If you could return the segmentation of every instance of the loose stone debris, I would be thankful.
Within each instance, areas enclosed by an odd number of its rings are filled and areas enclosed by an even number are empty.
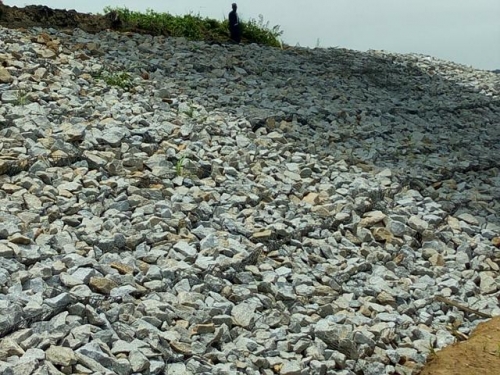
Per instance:
[[[252,45],[223,45],[144,35],[33,28],[23,31],[0,29],[0,373],[5,374],[367,374],[410,374],[422,367],[429,353],[468,335],[485,316],[499,316],[500,181],[498,159],[500,152],[500,76],[420,55],[398,55],[375,50],[365,53],[342,49],[275,49]]]

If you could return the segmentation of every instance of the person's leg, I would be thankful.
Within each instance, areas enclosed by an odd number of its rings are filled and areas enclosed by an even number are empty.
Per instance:
[[[230,31],[230,37],[233,42],[238,43],[239,43],[240,39],[239,33],[237,29],[235,28],[231,28]]]

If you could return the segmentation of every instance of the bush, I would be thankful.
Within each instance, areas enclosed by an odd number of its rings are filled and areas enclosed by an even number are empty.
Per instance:
[[[265,22],[263,16],[259,14],[259,20],[250,19],[249,21],[242,21],[242,34],[243,38],[247,39],[256,43],[279,47],[281,44],[279,37],[284,33],[280,30],[280,26],[276,25],[270,29],[269,25],[269,21]]]
[[[174,16],[168,13],[159,13],[151,9],[147,9],[145,13],[132,11],[125,7],[117,8],[105,7],[103,11],[107,14],[112,12],[117,15],[122,25],[122,29],[136,31],[141,31],[150,33],[154,35],[162,35],[178,37],[185,37],[191,40],[200,40],[221,42],[228,40],[228,20],[219,21],[214,19],[204,18],[198,15],[190,14],[182,16]],[[242,22],[242,36],[245,41],[268,45],[277,47],[280,46],[279,36],[283,34],[278,25],[269,29],[269,22],[264,23],[262,16],[259,16],[259,21],[253,20]]]

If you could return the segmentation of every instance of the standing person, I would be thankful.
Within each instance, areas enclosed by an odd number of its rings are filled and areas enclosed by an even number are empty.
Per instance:
[[[240,43],[241,39],[241,31],[239,22],[239,18],[237,14],[237,4],[233,2],[232,6],[232,10],[229,14],[229,26],[230,36],[233,41],[237,43]]]

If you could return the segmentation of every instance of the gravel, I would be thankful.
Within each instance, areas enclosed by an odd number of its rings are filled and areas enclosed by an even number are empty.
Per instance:
[[[99,33],[34,28],[23,31],[0,28],[0,372],[6,374],[307,374],[410,374],[422,366],[431,350],[437,350],[466,335],[485,317],[499,315],[500,277],[500,184],[498,164],[500,122],[499,75],[420,55],[338,49],[276,49],[254,45],[221,45],[137,34]],[[125,87],[105,83],[105,74],[128,73]]]

